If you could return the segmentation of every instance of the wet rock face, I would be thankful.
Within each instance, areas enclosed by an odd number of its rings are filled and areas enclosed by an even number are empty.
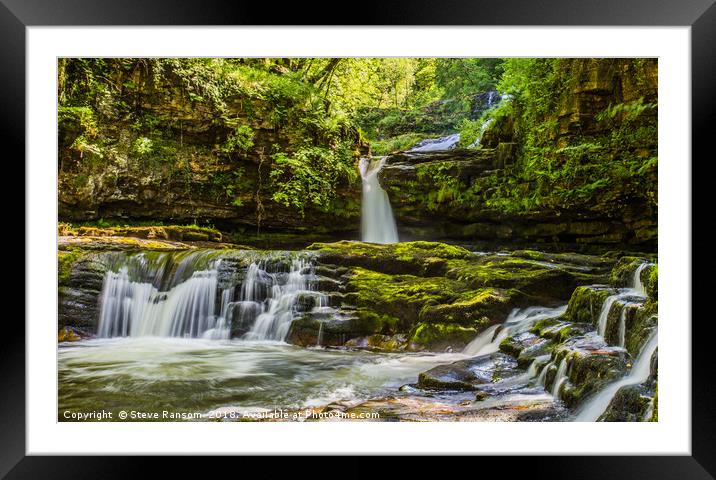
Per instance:
[[[464,391],[477,390],[479,385],[496,381],[516,375],[517,361],[512,357],[502,353],[496,353],[467,360],[462,360],[446,365],[441,365],[420,374],[418,378],[418,387],[423,389],[442,390],[453,390]]]
[[[499,245],[519,245],[560,244],[570,250],[575,250],[593,245],[601,248],[627,246],[654,250],[656,238],[656,216],[644,205],[627,200],[590,205],[578,211],[563,210],[558,212],[548,209],[523,213],[509,213],[489,207],[484,201],[457,203],[451,200],[461,195],[477,184],[488,183],[505,175],[502,170],[516,162],[517,149],[514,143],[502,143],[492,149],[472,150],[459,149],[441,152],[399,152],[388,157],[379,175],[381,184],[388,194],[401,238],[417,240],[423,239],[484,241]],[[525,195],[529,194],[529,186],[525,185]]]
[[[602,341],[591,336],[572,338],[556,349],[555,358],[566,358],[568,363],[567,375],[568,380],[561,389],[560,397],[567,406],[574,407],[592,393],[602,388],[611,381],[623,376],[627,371],[627,364],[629,356],[623,349],[609,346]]]
[[[58,323],[60,328],[69,327],[76,327],[89,334],[95,334],[100,313],[100,298],[105,274],[109,267],[108,258],[102,254],[91,253],[82,255],[69,266],[66,278],[60,278],[60,284],[58,288]]]
[[[616,393],[606,410],[597,421],[616,422],[629,422],[644,421],[651,420],[647,417],[652,405],[654,394],[654,389],[646,385],[631,385],[620,388]]]

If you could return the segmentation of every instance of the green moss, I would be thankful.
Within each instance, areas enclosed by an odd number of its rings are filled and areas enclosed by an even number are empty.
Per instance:
[[[473,288],[479,288],[488,286],[507,289],[515,289],[530,296],[537,297],[534,301],[550,299],[567,299],[577,285],[591,282],[595,279],[593,275],[570,271],[557,267],[548,266],[528,260],[497,255],[474,258],[467,260],[452,260],[448,261],[447,277],[465,282]]]
[[[631,355],[636,356],[654,328],[658,325],[658,301],[649,298],[641,307],[636,309],[631,326],[626,330],[625,347]]]
[[[645,282],[645,286],[646,292],[648,296],[654,299],[658,299],[658,265],[654,264],[654,265],[648,267],[648,271],[646,275],[647,281]]]
[[[626,287],[630,285],[635,271],[642,262],[649,261],[649,258],[632,256],[622,256],[617,262],[612,270],[610,278],[610,283],[615,286],[620,287]]]
[[[651,418],[648,420],[651,422],[658,422],[658,384],[657,384],[653,401],[653,412]]]
[[[363,267],[379,272],[393,274],[409,274],[429,276],[442,275],[446,271],[448,259],[469,258],[472,254],[461,247],[434,242],[405,242],[384,245],[351,241],[342,241],[334,243],[316,243],[309,246],[307,250],[316,250],[324,263],[332,263],[338,265]]]
[[[479,329],[463,327],[459,325],[451,324],[429,323],[431,324],[420,323],[409,333],[409,341],[414,344],[419,348],[426,348],[437,349],[452,345],[458,347],[464,346],[468,343],[479,333]]]
[[[73,265],[83,256],[83,252],[78,249],[70,249],[66,250],[58,250],[58,284],[62,285],[66,283],[69,279]]]
[[[406,150],[413,146],[420,141],[431,137],[431,135],[423,133],[407,133],[381,140],[375,140],[370,143],[372,155],[386,155],[393,152]]]
[[[424,322],[445,322],[467,324],[481,329],[495,322],[502,320],[511,308],[509,304],[513,292],[488,287],[469,291],[462,294],[452,303],[439,305],[428,305],[420,312],[420,320]]]
[[[566,320],[577,323],[582,323],[595,324],[605,300],[610,295],[614,293],[613,290],[602,288],[596,288],[588,286],[581,286],[576,288],[570,298],[568,306],[564,316]]]
[[[458,298],[466,288],[461,284],[442,277],[421,277],[410,275],[392,275],[376,272],[362,268],[353,268],[347,283],[347,289],[352,293],[351,297],[358,307],[369,309],[381,315],[387,315],[400,320],[400,328],[407,330],[418,320],[421,311],[427,305],[436,305],[450,302]]]

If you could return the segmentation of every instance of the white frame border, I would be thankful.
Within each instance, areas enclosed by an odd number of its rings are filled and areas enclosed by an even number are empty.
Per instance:
[[[690,27],[214,27],[27,27],[26,209],[27,213],[26,340],[26,372],[27,454],[91,454],[380,453],[579,454],[691,454],[691,215],[690,192],[691,160],[691,102]],[[659,423],[372,423],[368,422],[312,423],[57,423],[57,384],[56,333],[52,327],[57,316],[56,288],[57,153],[56,134],[56,60],[57,56],[236,56],[502,56],[659,57],[659,229],[661,313],[659,361],[660,365]]]

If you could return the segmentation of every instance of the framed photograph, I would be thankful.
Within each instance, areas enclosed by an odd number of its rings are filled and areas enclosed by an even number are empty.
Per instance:
[[[692,303],[692,239],[693,210],[703,205],[692,186],[692,158],[705,152],[716,95],[716,8],[711,0],[652,5],[644,1],[540,5],[510,1],[498,10],[484,2],[450,1],[451,6],[366,5],[343,27],[323,13],[303,18],[252,4],[153,1],[139,4],[2,0],[4,133],[26,163],[25,335],[8,336],[4,350],[5,408],[0,411],[3,451],[0,473],[12,478],[130,473],[122,458],[89,460],[63,474],[62,455],[338,455],[527,455],[528,468],[553,472],[556,463],[594,478],[685,475],[712,479],[714,432],[706,330]]]

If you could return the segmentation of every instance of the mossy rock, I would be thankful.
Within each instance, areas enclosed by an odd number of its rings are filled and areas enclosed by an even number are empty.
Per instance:
[[[435,367],[425,372],[420,373],[418,377],[418,387],[423,389],[430,390],[475,391],[481,385],[495,382],[518,374],[516,360],[510,356],[499,352]]]
[[[594,325],[596,324],[603,305],[607,297],[616,293],[615,289],[602,286],[580,286],[575,289],[569,301],[567,309],[563,317],[565,320],[577,323],[584,323]]]
[[[411,275],[393,275],[376,272],[362,268],[354,268],[348,277],[346,287],[348,292],[347,299],[361,309],[370,310],[382,315],[388,315],[400,320],[399,328],[407,332],[420,317],[421,311],[428,305],[437,305],[450,303],[460,298],[467,288],[459,282],[442,277],[423,277]]]
[[[654,422],[658,422],[658,383],[655,387],[655,391],[653,403],[653,412],[651,417],[649,421]]]
[[[604,413],[599,417],[597,421],[610,422],[636,422],[650,420],[652,417],[646,418],[654,396],[653,389],[646,385],[628,385],[620,388],[615,394]]]
[[[375,335],[391,335],[397,333],[396,326],[398,319],[385,315],[381,315],[369,310],[359,310],[353,311],[353,316],[346,318],[335,318],[311,312],[307,312],[292,322],[287,340],[288,343],[303,346],[312,346],[320,344],[322,346],[342,346],[352,340],[363,337]]]
[[[420,321],[425,322],[448,323],[459,323],[465,325],[479,325],[483,328],[504,318],[512,308],[510,301],[515,292],[487,287],[469,291],[462,294],[452,303],[436,305],[426,305],[420,313]]]
[[[457,246],[442,243],[421,241],[415,242],[404,242],[392,244],[376,244],[353,241],[343,241],[334,243],[316,243],[309,246],[307,250],[316,250],[321,263],[353,267],[361,267],[382,273],[391,274],[408,274],[428,276],[443,275],[446,269],[448,260],[468,258],[472,255],[469,251]]]
[[[506,256],[487,255],[466,260],[462,259],[450,260],[448,265],[447,277],[465,282],[472,288],[493,287],[497,288],[518,290],[528,296],[532,297],[531,303],[552,303],[569,298],[575,287],[582,284],[593,283],[596,277],[590,274],[566,270],[560,267],[545,265],[534,261]]]
[[[640,352],[641,348],[658,325],[658,302],[649,298],[645,303],[637,308],[626,331],[625,347],[631,355],[635,356]]]
[[[79,249],[69,249],[67,250],[58,250],[57,254],[58,258],[58,284],[63,285],[68,282],[73,265],[86,253]]]
[[[555,266],[568,265],[579,267],[583,267],[585,271],[599,270],[604,272],[613,267],[616,261],[615,259],[604,256],[588,255],[576,253],[551,253],[532,250],[516,250],[510,253],[514,257],[522,258],[540,261],[554,264]]]
[[[658,264],[653,264],[648,266],[642,271],[641,276],[642,282],[645,288],[646,293],[650,298],[654,300],[658,300]]]
[[[619,258],[612,270],[610,277],[610,283],[617,287],[628,287],[630,286],[635,272],[639,265],[646,262],[650,262],[654,259],[648,257],[628,256],[624,256]]]
[[[499,351],[515,357],[521,367],[525,367],[529,365],[534,357],[542,355],[547,352],[547,342],[530,332],[522,332],[517,334],[506,337],[499,345]],[[531,352],[524,355],[525,350]]]
[[[612,381],[623,376],[626,372],[629,356],[623,349],[608,346],[597,336],[572,337],[556,348],[553,355],[553,360],[555,365],[566,358],[568,363],[567,374],[568,380],[561,389],[560,399],[569,407],[573,407],[579,404],[587,397]]]
[[[67,342],[73,342],[77,341],[82,340],[83,336],[74,329],[69,327],[65,326],[58,331],[58,343]]]
[[[374,334],[369,336],[355,338],[350,340],[345,343],[345,346],[351,348],[357,348],[381,351],[402,351],[406,349],[408,341],[407,337],[401,334],[391,335]]]
[[[432,323],[419,323],[413,328],[409,334],[409,348],[416,351],[427,350],[439,351],[440,350],[461,350],[480,333],[480,329],[472,327],[466,327],[454,324]]]

